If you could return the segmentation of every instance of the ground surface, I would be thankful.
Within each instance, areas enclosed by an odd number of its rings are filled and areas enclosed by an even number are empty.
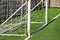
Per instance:
[[[40,31],[34,35],[34,36],[29,39],[32,40],[60,40],[60,17],[58,17],[55,21],[50,24],[44,29],[41,31]],[[32,16],[30,16],[33,18],[32,21],[35,21],[33,20],[37,21],[38,20],[39,21],[41,21],[39,20],[44,21],[44,16],[42,20],[42,16],[39,16],[44,14],[44,10],[37,10],[33,12],[32,11]],[[60,9],[56,8],[49,8],[49,9],[48,13],[49,11],[48,18],[48,22],[50,20],[58,14],[60,13]],[[24,40],[25,37],[13,37],[3,36],[5,37],[0,36],[0,40]],[[41,26],[43,24],[31,24],[31,32],[32,32]],[[7,33],[18,33],[18,35],[21,31],[23,33],[22,29],[25,30],[23,29],[24,27],[20,28],[19,28],[13,31]],[[38,14],[40,15],[36,16],[34,17],[33,15],[36,15],[33,13],[37,13],[36,14],[37,15],[38,12]],[[37,18],[37,20],[35,19]]]

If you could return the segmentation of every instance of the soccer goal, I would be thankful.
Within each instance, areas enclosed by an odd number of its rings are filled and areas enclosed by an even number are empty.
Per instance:
[[[7,10],[6,11],[7,14],[5,14],[6,17],[5,17],[5,21],[3,23],[1,23],[1,25],[0,25],[0,36],[25,36],[25,37],[28,37],[25,40],[28,40],[30,38],[31,34],[33,34],[33,33],[38,28],[44,24],[47,24],[48,23],[48,19],[47,18],[48,15],[47,14],[48,14],[48,1],[46,0],[45,8],[42,6],[44,2],[43,2],[43,0],[38,1],[36,4],[34,3],[34,6],[31,8],[31,6],[33,2],[32,2],[32,0],[10,1],[11,0],[5,1],[7,3],[7,8],[6,8]],[[35,10],[35,7],[37,10]],[[1,2],[2,3],[3,1]],[[4,10],[4,7],[3,7]],[[41,8],[38,7],[41,7]],[[43,8],[41,9],[41,8]],[[31,11],[33,11],[31,12]],[[32,3],[31,2],[32,2]],[[3,5],[4,6],[4,5]],[[7,8],[8,8],[8,9]],[[5,12],[4,12],[5,13]],[[4,15],[4,14],[3,15]],[[38,26],[37,26],[38,25]]]

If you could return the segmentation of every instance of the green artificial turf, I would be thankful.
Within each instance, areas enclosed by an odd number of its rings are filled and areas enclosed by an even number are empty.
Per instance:
[[[60,30],[60,21],[59,20],[60,20],[60,17],[58,18],[53,22],[47,26],[45,29],[43,29],[42,31],[40,31],[30,38],[30,40],[60,40],[60,32],[59,31]],[[40,22],[40,21],[43,21],[44,22],[44,12],[46,11],[43,9],[43,10],[36,10],[32,12],[32,14],[31,14],[31,21],[37,21]],[[60,11],[60,9],[57,8],[49,8],[49,10],[48,10],[48,21],[51,20],[53,17],[55,17],[56,15],[59,14]],[[0,36],[0,40],[24,40],[25,39],[25,37],[8,37],[8,36],[4,36],[2,37],[2,36]],[[17,33],[17,34],[24,33],[24,30],[25,30],[26,26],[25,24],[20,27],[18,29],[14,30],[15,31],[7,32],[7,33],[11,33],[11,34],[14,33],[15,34]],[[31,33],[43,25],[44,23],[41,24],[31,24]],[[15,20],[14,22],[16,22],[17,19],[20,17],[16,18],[12,20]],[[15,19],[16,19],[16,20]]]

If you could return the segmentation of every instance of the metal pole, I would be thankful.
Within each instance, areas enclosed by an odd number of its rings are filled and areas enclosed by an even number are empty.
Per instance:
[[[31,2],[30,4],[31,0],[28,0],[28,20],[27,27],[28,37],[30,37],[30,17],[31,9],[30,11],[31,6],[30,8]]]
[[[28,40],[30,37],[30,17],[31,9],[30,11],[31,6],[30,8],[31,2],[30,4],[31,0],[27,0],[28,8],[28,12],[27,17],[28,15],[27,27],[27,38],[24,40]]]
[[[46,25],[48,21],[48,0],[45,0],[46,5],[45,3],[46,8],[45,19]]]

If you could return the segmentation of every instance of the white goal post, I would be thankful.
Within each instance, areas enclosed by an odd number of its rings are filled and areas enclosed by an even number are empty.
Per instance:
[[[45,13],[45,21],[47,25],[48,22],[48,0],[45,0],[45,4],[46,8]]]

